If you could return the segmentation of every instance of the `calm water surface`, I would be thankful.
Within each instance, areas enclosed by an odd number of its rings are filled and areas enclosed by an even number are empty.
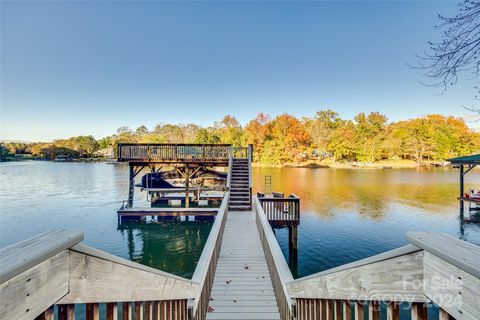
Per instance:
[[[273,191],[297,194],[301,199],[301,223],[298,234],[299,239],[298,260],[289,262],[294,276],[303,276],[389,250],[406,244],[405,233],[411,230],[440,231],[480,245],[480,226],[460,223],[457,198],[458,190],[458,171],[441,169],[429,170],[373,170],[269,168],[253,168],[254,191],[263,191],[265,174],[273,176]],[[213,222],[177,221],[118,224],[116,211],[127,196],[128,184],[128,166],[99,163],[60,163],[31,161],[0,163],[0,248],[49,230],[63,228],[80,229],[85,232],[85,243],[110,253],[185,277],[191,277]],[[276,229],[275,232],[285,256],[288,260],[287,229]],[[471,172],[467,181],[470,187],[480,188],[480,172]],[[136,191],[136,203],[145,203],[145,194]]]
[[[4,247],[51,229],[76,229],[83,230],[85,234],[84,243],[118,256],[185,277],[191,278],[211,228],[212,222],[174,221],[118,224],[116,212],[128,194],[128,166],[118,165],[108,165],[104,163],[61,163],[37,161],[0,163],[0,247]],[[136,202],[145,204],[145,193],[136,192]]]
[[[294,277],[301,277],[393,249],[408,244],[405,234],[409,231],[421,231],[442,232],[480,245],[480,226],[473,224],[462,224],[459,218],[458,188],[459,178],[457,169],[396,169],[392,170],[370,169],[314,169],[292,168],[254,168],[253,183],[256,191],[263,191],[265,175],[272,175],[272,189],[287,194],[296,193],[301,199],[301,221],[298,231],[298,261],[288,261]],[[274,230],[286,259],[289,260],[288,239],[288,228]],[[472,171],[466,181],[466,188],[480,188],[480,172]]]

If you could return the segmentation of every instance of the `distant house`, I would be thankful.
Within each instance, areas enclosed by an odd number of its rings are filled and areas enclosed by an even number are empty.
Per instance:
[[[110,148],[106,148],[98,150],[93,154],[96,156],[105,157],[109,158],[113,158],[114,156],[114,152],[112,147],[108,147]]]

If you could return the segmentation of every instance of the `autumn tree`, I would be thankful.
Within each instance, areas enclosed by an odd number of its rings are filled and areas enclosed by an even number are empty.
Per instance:
[[[349,120],[338,120],[336,126],[331,135],[329,142],[327,146],[327,150],[333,154],[334,161],[343,160],[352,161],[356,159],[356,143],[355,126],[353,122]]]
[[[234,146],[243,146],[243,131],[241,126],[237,119],[230,115],[226,115],[223,119],[219,121],[214,123],[214,126],[217,131],[221,141],[221,143],[230,144]]]
[[[317,112],[314,118],[306,118],[303,120],[306,129],[313,143],[312,147],[316,149],[320,160],[321,159],[328,157],[329,153],[328,147],[331,141],[333,133],[335,129],[339,124],[338,112],[337,113],[329,109],[327,110]]]
[[[256,118],[247,123],[244,129],[244,133],[245,139],[247,144],[252,144],[253,148],[255,151],[253,154],[255,161],[259,161],[261,156],[264,151],[264,145],[270,134],[270,127],[271,117],[267,114],[259,113]]]
[[[269,138],[266,142],[264,148],[264,153],[262,158],[265,162],[275,164],[283,164],[300,160],[302,156],[302,154],[310,143],[310,137],[299,120],[293,116],[288,114],[283,114],[276,117],[271,123],[271,132]]]
[[[357,158],[359,161],[368,162],[373,162],[380,159],[382,152],[382,147],[385,136],[385,130],[387,119],[385,116],[377,112],[372,112],[367,115],[361,113],[355,116],[355,139]]]

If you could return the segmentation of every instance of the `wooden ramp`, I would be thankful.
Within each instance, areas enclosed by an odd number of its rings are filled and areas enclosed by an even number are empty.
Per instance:
[[[256,225],[254,211],[229,211],[227,218],[220,254],[214,278],[210,302],[207,314],[207,319],[280,319],[280,316],[266,260]]]

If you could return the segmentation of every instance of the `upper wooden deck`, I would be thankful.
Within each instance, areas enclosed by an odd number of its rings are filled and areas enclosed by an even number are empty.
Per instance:
[[[154,143],[144,144],[118,143],[117,158],[119,162],[142,163],[153,163],[176,164],[182,163],[187,164],[227,166],[232,152],[232,146],[228,144],[152,144]]]

